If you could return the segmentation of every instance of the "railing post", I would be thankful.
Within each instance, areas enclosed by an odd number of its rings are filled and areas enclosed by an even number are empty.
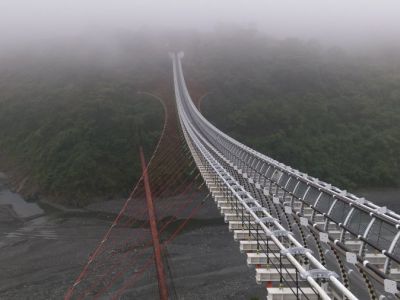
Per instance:
[[[257,222],[256,227],[256,232],[257,248],[257,255],[259,252],[259,225]],[[250,221],[249,224],[250,226]]]
[[[280,251],[279,253],[279,258],[280,270],[279,274],[280,272],[280,288],[284,287],[283,286],[283,282],[282,269],[282,255]]]
[[[298,271],[299,270],[295,269],[296,279],[296,298],[299,299],[299,288],[298,275]]]

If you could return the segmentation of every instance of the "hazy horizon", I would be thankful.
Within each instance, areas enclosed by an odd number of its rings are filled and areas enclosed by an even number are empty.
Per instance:
[[[220,24],[233,28],[238,27],[249,28],[279,39],[294,38],[305,40],[317,40],[330,46],[355,47],[371,46],[375,47],[400,45],[400,2],[392,0],[376,1],[371,0],[335,1],[308,0],[304,1],[287,0],[281,1],[265,1],[259,0],[247,1],[239,0],[235,1],[221,0],[217,2],[209,0],[200,1],[180,0],[162,1],[158,0],[140,1],[117,0],[112,2],[101,0],[71,1],[51,0],[41,0],[33,1],[19,0],[9,1],[0,2],[0,35],[3,46],[56,39],[67,39],[72,37],[88,35],[101,35],[119,30],[158,32],[181,30],[214,31]]]

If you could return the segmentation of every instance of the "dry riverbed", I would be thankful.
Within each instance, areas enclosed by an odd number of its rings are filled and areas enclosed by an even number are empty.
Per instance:
[[[0,267],[0,299],[62,299],[66,291],[81,270],[88,257],[112,221],[123,201],[98,203],[81,210],[66,210],[46,205],[26,202],[17,194],[10,192],[4,184],[5,179],[2,173],[0,179]],[[233,237],[224,223],[212,201],[208,200],[195,219],[174,241],[168,248],[170,266],[172,271],[177,299],[251,299],[252,297],[265,298],[265,290],[255,283],[254,270],[247,267],[245,256],[239,252],[238,244],[233,241]],[[122,299],[154,299],[158,296],[155,273],[150,272],[137,283],[134,289],[127,290]]]

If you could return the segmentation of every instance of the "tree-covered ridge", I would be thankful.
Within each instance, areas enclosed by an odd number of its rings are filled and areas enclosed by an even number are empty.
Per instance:
[[[346,188],[365,187],[400,186],[400,63],[399,56],[388,56],[375,59],[347,54],[337,49],[325,49],[315,43],[307,43],[294,40],[280,41],[266,40],[262,42],[259,37],[248,35],[240,38],[234,37],[220,39],[197,49],[196,55],[186,54],[184,63],[191,78],[199,78],[210,92],[202,101],[202,109],[206,117],[228,134],[248,145],[278,160],[324,180]]]
[[[80,199],[95,195],[126,194],[140,174],[140,168],[137,153],[139,145],[143,144],[148,149],[154,147],[160,133],[163,117],[162,108],[158,102],[147,99],[140,100],[133,97],[124,97],[119,91],[109,90],[106,99],[94,98],[90,101],[87,97],[83,103],[70,105],[63,103],[55,103],[47,102],[30,106],[26,103],[20,103],[8,106],[4,103],[0,104],[0,125],[3,129],[1,137],[1,150],[19,163],[30,167],[29,177],[49,193],[56,194],[69,195]],[[142,128],[142,133],[139,139],[138,128]]]
[[[76,62],[78,55],[60,64],[43,58],[39,63],[19,69],[19,65],[3,69],[0,76],[1,85],[0,96],[0,146],[2,157],[6,158],[8,167],[17,168],[21,176],[28,178],[27,186],[35,192],[47,194],[73,205],[83,205],[96,196],[101,198],[127,195],[140,175],[140,166],[138,152],[141,144],[150,155],[159,138],[164,120],[163,106],[156,100],[136,92],[154,79],[151,63],[133,64],[126,68],[120,65],[102,66],[100,60],[92,65],[83,66]]]

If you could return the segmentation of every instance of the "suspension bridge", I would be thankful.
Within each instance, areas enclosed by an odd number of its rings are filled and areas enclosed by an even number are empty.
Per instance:
[[[169,275],[167,246],[173,241],[202,207],[207,198],[212,198],[237,242],[237,250],[247,256],[247,264],[254,267],[255,280],[261,289],[266,289],[267,299],[400,299],[399,287],[400,273],[400,216],[394,212],[283,164],[244,145],[220,131],[203,117],[192,100],[185,82],[182,65],[183,53],[170,53],[173,69],[173,85],[176,101],[164,101],[165,119],[163,131],[152,157],[147,164],[141,154],[143,174],[116,218],[65,295],[65,299],[121,299],[151,267],[156,267],[160,299],[180,299],[174,291],[173,282]],[[175,218],[167,216],[179,216],[183,221],[177,223]]]

